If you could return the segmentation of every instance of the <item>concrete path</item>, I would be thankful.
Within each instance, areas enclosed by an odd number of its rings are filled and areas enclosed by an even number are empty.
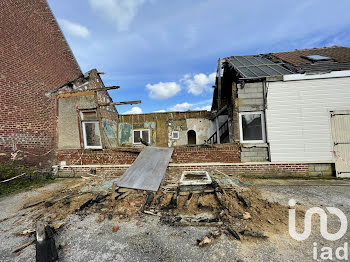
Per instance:
[[[297,179],[252,179],[252,184],[256,185],[277,186],[350,186],[350,179],[344,180],[346,179],[334,179],[330,180],[322,179],[309,180]]]

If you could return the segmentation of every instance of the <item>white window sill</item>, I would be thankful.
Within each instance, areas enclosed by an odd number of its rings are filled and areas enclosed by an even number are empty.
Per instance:
[[[265,142],[248,142],[250,143],[245,142],[241,142],[241,146],[246,148],[253,147],[258,147],[267,148],[269,145]]]

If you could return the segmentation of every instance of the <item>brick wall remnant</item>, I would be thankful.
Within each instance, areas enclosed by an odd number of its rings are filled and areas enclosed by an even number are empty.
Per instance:
[[[46,1],[42,0],[14,0],[12,1],[0,1],[0,15],[1,19],[0,34],[0,102],[0,152],[9,153],[19,149],[29,153],[24,153],[25,164],[30,165],[44,164],[53,157],[53,153],[40,157],[34,155],[41,155],[55,148],[55,99],[44,95],[48,92],[81,75],[82,73]]]

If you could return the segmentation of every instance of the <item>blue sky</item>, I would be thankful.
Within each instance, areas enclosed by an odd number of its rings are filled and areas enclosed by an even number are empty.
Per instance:
[[[140,105],[117,106],[119,113],[132,112],[137,113],[144,112],[210,109],[216,67],[218,58],[236,55],[246,55],[334,45],[350,46],[350,0],[303,0],[297,1],[269,0],[248,0],[244,1],[228,0],[174,0],[47,0],[63,31],[66,38],[83,72],[95,68],[107,74],[101,76],[106,85],[120,85],[122,89],[109,91],[114,101],[143,100]]]

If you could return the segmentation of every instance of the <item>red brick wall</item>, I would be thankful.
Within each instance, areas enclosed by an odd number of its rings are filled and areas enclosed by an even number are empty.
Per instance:
[[[132,164],[138,156],[139,152],[115,151],[110,150],[106,149],[107,150],[100,151],[78,150],[60,150],[56,152],[56,162],[62,161],[66,161],[67,165],[95,165],[100,164],[98,165],[119,164]]]
[[[235,146],[229,146],[214,148],[197,148],[183,147],[175,148],[174,153],[173,151],[172,159],[174,163],[193,163],[214,162],[233,163],[240,162],[240,152],[239,147],[234,145]]]
[[[209,166],[191,165],[171,167],[172,168],[179,168],[183,170],[218,170],[230,174],[243,175],[255,177],[253,176],[269,176],[273,177],[286,176],[290,175],[291,176],[307,176],[309,173],[309,164],[301,164],[297,163],[293,164],[287,164],[283,163],[277,164],[272,164],[268,162],[259,164],[244,163],[232,165],[226,165],[224,164],[216,166]]]
[[[54,155],[50,154],[42,157],[38,157],[31,154],[42,154],[54,148],[55,128],[55,103],[53,98],[47,98],[44,94],[81,75],[81,71],[52,14],[45,0],[12,0],[10,1],[0,1],[0,104],[0,152],[10,153],[15,148],[28,152],[24,157],[26,164],[34,165],[40,162],[44,163]]]
[[[201,171],[205,170],[209,172],[218,170],[229,175],[243,175],[247,177],[286,177],[290,176],[295,177],[303,177],[310,176],[309,169],[309,164],[268,164],[268,163],[256,165],[256,164],[243,163],[241,164],[233,164],[207,165],[203,164],[191,165],[185,165],[187,164],[173,166],[171,163],[167,170],[175,170],[180,175],[184,171],[196,170]],[[127,170],[130,165],[117,165],[113,166],[101,165],[95,167],[91,167],[84,165],[78,165],[73,168],[67,167],[60,169],[59,174],[61,176],[70,176],[75,175],[77,176],[84,175],[95,169],[98,175],[107,174],[120,175]],[[312,176],[322,176],[321,174]]]
[[[66,161],[68,166],[73,164],[80,165],[81,163],[84,165],[98,164],[102,165],[111,164],[130,164],[134,162],[138,155],[138,152],[129,152],[120,150],[113,150],[93,151],[87,150],[83,151],[79,150],[61,150],[56,152],[56,161]],[[240,162],[240,155],[239,148],[235,146],[227,146],[229,147],[211,148],[175,148],[172,157],[172,163],[195,163],[216,162],[229,163]]]

